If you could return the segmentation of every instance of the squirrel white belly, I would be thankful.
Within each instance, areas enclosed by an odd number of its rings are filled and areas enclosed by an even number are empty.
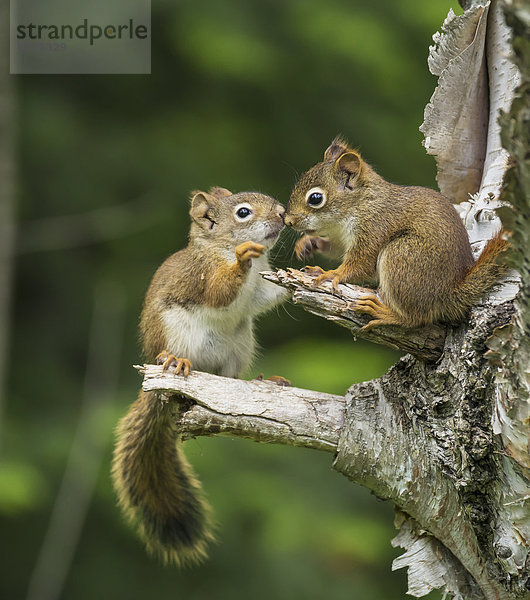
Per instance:
[[[253,265],[235,300],[226,307],[193,306],[185,307],[176,305],[164,310],[162,316],[166,333],[166,349],[168,353],[188,358],[196,369],[227,377],[237,377],[247,370],[255,357],[256,345],[254,334],[254,317],[276,305],[285,294],[276,285],[265,281],[259,276],[259,272],[271,269],[267,257],[263,255],[253,260]]]

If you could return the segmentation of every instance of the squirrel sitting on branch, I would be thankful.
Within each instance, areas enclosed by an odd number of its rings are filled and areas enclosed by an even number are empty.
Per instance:
[[[305,234],[297,243],[295,249],[299,258],[308,258],[314,250],[342,257],[342,263],[335,269],[326,272],[319,267],[306,267],[307,271],[317,275],[315,286],[326,280],[331,280],[335,291],[339,283],[367,284],[378,291],[360,298],[352,308],[373,318],[363,329],[390,324],[406,327],[417,327],[439,321],[454,324],[462,322],[473,305],[497,283],[505,270],[496,260],[507,247],[503,230],[488,242],[479,257],[474,261],[468,236],[462,221],[451,202],[439,193],[428,188],[396,185],[388,182],[376,173],[342,138],[338,136],[325,151],[323,160],[301,176],[292,193],[284,218],[285,224]]]
[[[140,324],[145,359],[187,376],[192,368],[227,377],[238,377],[248,368],[255,354],[253,323],[255,316],[270,309],[286,299],[288,291],[260,278],[259,272],[270,268],[267,253],[276,241],[283,226],[284,207],[268,196],[253,192],[233,193],[218,187],[206,192],[196,192],[192,195],[190,215],[192,219],[188,246],[168,258],[157,270],[146,293]],[[202,496],[200,486],[183,454],[174,425],[173,413],[180,405],[151,392],[140,391],[138,398],[118,424],[112,471],[113,481],[120,505],[130,521],[136,524],[149,552],[168,563],[179,564],[197,561],[205,556],[208,542],[213,539],[209,507]],[[275,383],[288,384],[282,377],[271,377]]]

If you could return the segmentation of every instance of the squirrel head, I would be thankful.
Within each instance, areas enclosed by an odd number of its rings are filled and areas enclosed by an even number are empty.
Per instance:
[[[272,247],[284,225],[283,220],[285,208],[272,197],[256,192],[242,192],[234,194],[225,188],[215,187],[206,192],[196,191],[192,192],[190,213],[192,224],[190,231],[190,239],[210,240],[224,247],[233,248],[246,241],[250,241],[264,245],[268,248]]]
[[[344,220],[344,216],[353,214],[355,205],[361,198],[366,179],[371,169],[362,159],[359,153],[350,147],[343,138],[337,137],[326,150],[322,161],[301,176],[293,189],[284,218],[285,224],[299,231],[322,236],[332,235]]]

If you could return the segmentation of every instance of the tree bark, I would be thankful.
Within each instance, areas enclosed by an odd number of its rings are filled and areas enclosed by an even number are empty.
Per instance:
[[[527,256],[530,236],[530,174],[529,169],[530,71],[530,14],[524,0],[471,2],[461,17],[449,16],[431,49],[430,66],[440,83],[430,102],[423,127],[426,149],[437,158],[440,189],[458,203],[476,253],[502,221],[511,236],[513,272],[499,289],[474,308],[467,324],[455,329],[436,326],[419,330],[377,329],[363,333],[364,318],[351,310],[351,300],[364,291],[356,286],[341,286],[335,294],[327,284],[314,289],[311,276],[292,270],[263,275],[292,291],[292,299],[307,310],[347,327],[356,335],[410,352],[379,379],[351,386],[344,398],[293,388],[280,388],[270,383],[234,381],[196,372],[186,379],[162,372],[160,367],[144,366],[144,390],[158,390],[165,400],[177,393],[183,406],[176,419],[184,437],[224,434],[264,441],[316,448],[334,453],[333,468],[396,505],[398,534],[392,543],[406,549],[392,567],[408,567],[410,595],[420,597],[438,587],[459,600],[502,600],[528,598],[530,587],[530,455],[528,445],[530,390],[530,262]],[[503,10],[511,29],[515,63],[510,63],[510,32],[504,21]]]
[[[278,443],[335,452],[343,425],[345,406],[344,397],[291,387],[284,387],[268,381],[242,381],[194,371],[186,379],[164,371],[161,366],[146,365],[135,367],[144,375],[143,390],[162,392],[167,398],[176,392],[193,401],[179,418],[179,433],[184,440],[201,435],[226,435],[250,439],[260,442]]]

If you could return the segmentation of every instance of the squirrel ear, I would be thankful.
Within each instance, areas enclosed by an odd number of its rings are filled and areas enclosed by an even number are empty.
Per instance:
[[[325,150],[323,161],[325,162],[335,160],[343,154],[350,150],[348,143],[343,137],[339,135],[332,142],[329,147]]]
[[[233,193],[227,189],[226,188],[215,186],[217,187],[214,187],[210,188],[209,193],[210,195],[214,196],[219,199],[233,195]]]
[[[362,167],[362,163],[361,158],[356,152],[349,150],[337,158],[333,167],[335,171],[346,173],[350,176],[354,176],[358,175],[361,171]]]
[[[198,191],[193,193],[191,203],[190,215],[195,223],[196,223],[202,228],[206,230],[212,230],[216,222],[214,218],[215,212],[214,207],[216,203],[216,197],[201,191]]]

